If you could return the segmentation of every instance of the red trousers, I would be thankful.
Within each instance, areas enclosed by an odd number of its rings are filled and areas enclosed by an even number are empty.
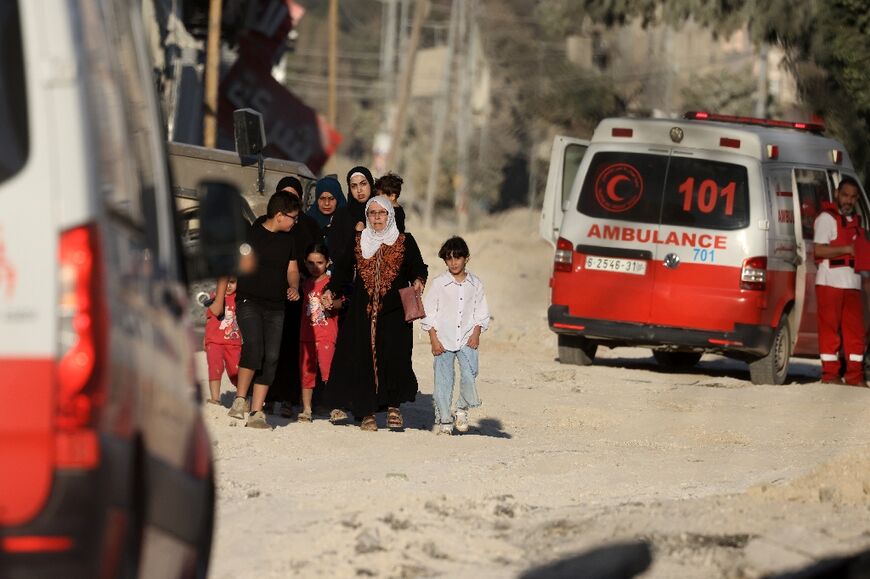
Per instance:
[[[317,341],[315,342],[303,341],[300,344],[300,361],[301,385],[303,389],[311,389],[315,388],[318,367],[319,368],[321,377],[324,382],[328,381],[335,347],[335,343],[327,341]]]
[[[221,380],[225,368],[230,381],[235,387],[237,380],[241,350],[241,345],[231,345],[212,343],[206,343],[205,348],[207,359],[209,381]]]
[[[836,381],[839,376],[840,367],[839,356],[842,347],[846,360],[846,371],[844,379],[848,384],[858,385],[864,383],[863,357],[865,346],[864,336],[865,328],[864,323],[862,294],[861,290],[836,288],[822,285],[816,285],[818,319],[818,332],[820,356],[822,363],[822,380],[827,381]]]

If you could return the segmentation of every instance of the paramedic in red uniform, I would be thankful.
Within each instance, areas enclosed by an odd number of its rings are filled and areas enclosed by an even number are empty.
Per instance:
[[[852,177],[844,176],[835,193],[835,203],[823,203],[822,211],[816,219],[814,226],[815,257],[818,268],[816,282],[819,347],[822,364],[822,382],[858,386],[864,386],[863,358],[864,348],[864,330],[861,276],[854,269],[854,243],[857,236],[865,234],[855,210],[859,192],[859,185]],[[846,359],[846,372],[843,381],[839,375],[840,365],[839,358],[841,347]]]

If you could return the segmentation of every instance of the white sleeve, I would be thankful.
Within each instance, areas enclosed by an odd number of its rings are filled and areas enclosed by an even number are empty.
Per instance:
[[[487,331],[490,320],[490,314],[485,294],[483,283],[479,281],[475,294],[473,318],[473,322],[475,326],[480,326],[482,331]]]
[[[827,213],[821,213],[816,219],[814,225],[814,233],[813,242],[816,244],[828,244],[836,238],[837,234],[837,225],[834,217]]]
[[[438,311],[439,299],[439,288],[440,284],[436,282],[431,284],[423,296],[423,303],[426,316],[421,321],[420,326],[422,330],[427,332],[434,327],[436,327],[436,320]]]

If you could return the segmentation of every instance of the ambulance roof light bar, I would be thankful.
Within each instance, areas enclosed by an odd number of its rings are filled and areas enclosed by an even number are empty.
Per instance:
[[[701,120],[749,125],[762,126],[776,128],[786,128],[800,130],[818,134],[823,133],[825,129],[824,125],[819,123],[801,122],[796,122],[772,119],[765,119],[750,117],[718,114],[701,111],[691,111],[684,114],[684,118],[690,120]]]

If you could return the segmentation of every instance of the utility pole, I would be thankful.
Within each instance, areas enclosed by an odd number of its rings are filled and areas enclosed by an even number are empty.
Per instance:
[[[468,226],[468,195],[470,176],[469,166],[471,127],[471,66],[473,48],[469,33],[469,25],[470,5],[473,0],[460,0],[459,25],[459,40],[463,49],[460,52],[463,56],[460,62],[458,98],[459,102],[456,127],[457,141],[457,168],[454,193],[454,203],[457,214],[457,227],[461,233],[466,231]],[[472,22],[470,28],[474,28]]]
[[[338,49],[337,43],[338,31],[338,0],[329,0],[328,26],[329,30],[328,35],[328,111],[327,118],[330,125],[335,126],[336,124],[337,105],[336,100],[337,85]]]
[[[393,124],[386,164],[387,169],[395,168],[399,159],[406,126],[407,109],[409,104],[417,51],[419,44],[422,28],[428,9],[428,0],[416,0],[414,18],[410,36],[408,42],[407,54],[402,72],[399,97],[397,107],[396,117]]]
[[[441,81],[440,93],[435,104],[433,118],[434,134],[426,192],[424,211],[424,226],[428,229],[432,228],[434,220],[434,205],[441,160],[441,155],[446,129],[446,123],[450,100],[451,75],[454,64],[455,40],[460,0],[453,0],[451,9],[447,43],[447,53],[445,57],[444,69]]]
[[[385,103],[388,102],[395,93],[396,61],[396,50],[398,19],[398,0],[384,0],[384,25],[382,29],[382,36],[381,40],[382,44],[381,78],[384,84],[384,89]]]
[[[768,82],[768,44],[762,43],[759,48],[758,63],[758,85],[757,98],[755,106],[755,118],[767,118]]]
[[[222,10],[222,0],[210,0],[205,78],[203,142],[204,146],[210,148],[215,148],[217,143],[218,84],[220,69],[220,41]]]

